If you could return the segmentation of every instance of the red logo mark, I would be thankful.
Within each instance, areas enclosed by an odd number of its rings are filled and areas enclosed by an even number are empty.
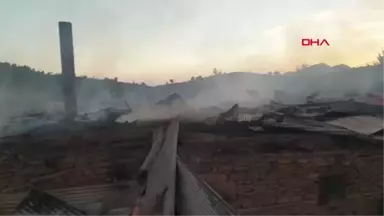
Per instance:
[[[304,46],[313,46],[313,44],[316,44],[318,46],[324,46],[322,45],[330,46],[330,45],[326,39],[302,39],[301,41],[301,45]]]

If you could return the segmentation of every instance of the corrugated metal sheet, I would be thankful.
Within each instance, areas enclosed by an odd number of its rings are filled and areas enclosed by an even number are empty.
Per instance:
[[[177,169],[178,173],[177,178],[176,209],[178,215],[235,215],[235,211],[211,188],[206,183],[199,180],[195,177],[192,173],[179,159],[177,162]]]
[[[180,161],[176,160],[177,152],[178,122],[174,121],[165,129],[160,129],[154,132],[153,146],[141,169],[142,171],[147,173],[145,192],[139,204],[140,214],[155,214],[172,215],[175,213],[178,215],[234,215],[233,211],[227,203],[205,183],[198,180]]]
[[[19,205],[16,210],[16,215],[85,215],[85,213],[71,206],[65,202],[50,195],[44,192],[35,190],[31,190],[25,199]]]
[[[150,153],[151,157],[147,158],[142,168],[147,169],[147,176],[145,188],[145,193],[140,204],[140,211],[149,211],[141,214],[174,215],[174,209],[176,170],[177,145],[179,122],[177,121],[173,121],[166,127],[164,140],[155,140]],[[162,139],[162,136],[157,136],[158,139]],[[155,153],[151,152],[155,150]]]
[[[304,131],[320,133],[332,134],[345,135],[355,135],[356,133],[338,126],[327,124],[327,123],[310,120],[306,120],[297,118],[284,118],[284,122],[279,122],[268,120],[263,122],[263,128],[268,129],[268,128],[283,129],[299,130]]]
[[[127,216],[131,214],[132,210],[131,209],[131,205],[130,207],[124,208],[113,209],[104,214],[105,215],[123,215]]]
[[[98,185],[82,187],[67,188],[63,189],[53,190],[47,191],[47,193],[52,195],[68,203],[68,204],[86,212],[88,214],[96,214],[102,212],[103,204],[109,195],[117,190],[124,194],[123,205],[119,206],[117,205],[113,206],[109,211],[113,212],[118,209],[126,207],[130,207],[134,202],[138,195],[139,191],[134,190],[138,190],[136,182],[124,182],[113,184]],[[13,213],[15,209],[20,203],[27,194],[28,193],[16,193],[6,194],[2,193],[4,194],[0,194],[0,215],[8,215]],[[120,193],[115,195],[120,196]]]
[[[244,122],[242,121],[248,122],[259,119],[261,118],[262,114],[253,114],[243,113],[239,113],[237,120],[240,122]]]
[[[224,121],[237,121],[239,113],[239,108],[238,104],[233,105],[228,111],[222,113],[218,116],[216,121],[220,123]]]
[[[369,135],[373,134],[383,129],[384,128],[383,119],[381,118],[369,116],[353,116],[349,117],[341,118],[334,120],[329,121],[326,123],[342,127],[362,134]]]

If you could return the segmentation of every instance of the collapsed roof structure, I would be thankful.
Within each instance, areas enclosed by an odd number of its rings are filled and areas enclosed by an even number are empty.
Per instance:
[[[236,104],[230,109],[204,121],[192,121],[180,115],[170,117],[178,117],[180,124],[176,129],[168,129],[177,126],[166,126],[169,118],[151,122],[118,123],[97,118],[86,121],[58,122],[26,129],[3,137],[1,141],[1,167],[2,173],[0,200],[1,214],[18,214],[33,213],[45,214],[65,212],[72,214],[127,214],[136,209],[155,209],[144,214],[265,214],[283,212],[306,214],[316,213],[309,210],[327,213],[348,213],[352,211],[364,214],[374,210],[368,206],[350,210],[340,207],[340,212],[327,207],[333,198],[318,198],[325,195],[313,191],[324,178],[337,178],[341,175],[344,180],[337,180],[340,187],[360,187],[359,192],[341,192],[344,198],[338,201],[340,206],[347,202],[355,202],[351,197],[356,196],[377,202],[382,196],[382,184],[378,181],[382,172],[382,107],[347,101],[339,101],[293,105],[286,105],[272,101],[269,105],[253,108],[244,108]],[[276,191],[276,188],[295,188],[291,181],[304,181],[310,191],[291,191],[295,197]],[[168,171],[167,190],[158,189],[163,168],[169,166],[169,158],[175,158],[172,163],[175,168]],[[261,183],[272,192],[267,196],[274,196],[268,200],[250,201],[267,192],[249,192]],[[152,202],[158,196],[171,197],[172,202],[160,208]],[[178,155],[160,151],[172,142],[171,150],[179,148]],[[366,176],[374,187],[370,188],[359,177],[363,172],[367,169]],[[40,209],[29,207],[26,200],[42,203]],[[295,170],[299,175],[292,176],[283,172],[282,168]],[[311,207],[305,210],[299,210],[308,204],[297,205],[304,200],[309,201]],[[279,183],[272,189],[268,185],[275,181],[278,175]],[[315,174],[306,168],[307,164],[316,168]],[[289,197],[283,202],[275,196]],[[279,206],[287,202],[291,207],[283,208]],[[45,115],[34,115],[32,119],[39,119]],[[264,169],[276,169],[269,174]],[[361,172],[352,174],[354,167]],[[314,175],[308,183],[307,175]],[[157,131],[152,141],[152,131]],[[359,164],[362,159],[365,165]]]
[[[305,102],[285,104],[280,100],[260,107],[241,107],[236,103],[227,112],[213,106],[212,111],[217,116],[206,118],[206,109],[193,109],[176,92],[155,104],[154,109],[132,110],[127,104],[126,109],[109,108],[98,112],[79,115],[76,108],[76,100],[71,81],[74,75],[73,50],[62,50],[73,56],[68,58],[63,57],[63,72],[66,78],[66,118],[52,118],[44,114],[22,116],[11,120],[3,128],[0,141],[0,214],[5,215],[15,214],[20,215],[42,214],[47,215],[232,215],[279,214],[382,214],[383,190],[383,159],[382,130],[383,106],[349,100],[317,101],[314,96]],[[125,119],[127,114],[135,116],[131,123]],[[72,44],[70,37],[61,42]],[[62,24],[67,30],[68,31],[68,24]]]

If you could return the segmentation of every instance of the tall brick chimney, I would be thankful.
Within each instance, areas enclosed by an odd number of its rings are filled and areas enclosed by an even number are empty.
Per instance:
[[[77,106],[75,84],[76,78],[75,74],[74,55],[73,43],[72,30],[72,24],[69,22],[59,22],[60,49],[61,53],[62,77],[63,93],[66,115],[66,119],[72,119],[76,116],[77,112]]]

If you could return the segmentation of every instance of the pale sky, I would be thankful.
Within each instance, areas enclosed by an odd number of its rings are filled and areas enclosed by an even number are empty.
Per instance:
[[[318,63],[360,65],[374,60],[377,54],[384,46],[384,13],[382,0],[32,0],[0,0],[0,60],[29,66],[49,72],[60,73],[60,61],[58,27],[58,21],[71,21],[73,26],[76,74],[99,77],[117,77],[124,81],[146,82],[150,84],[160,84],[172,78],[176,81],[188,80],[191,76],[211,74],[214,66],[226,72],[239,71],[265,72],[277,70],[284,71],[293,70],[297,65]],[[301,41],[303,37],[324,38],[330,43],[330,47],[301,47]]]

